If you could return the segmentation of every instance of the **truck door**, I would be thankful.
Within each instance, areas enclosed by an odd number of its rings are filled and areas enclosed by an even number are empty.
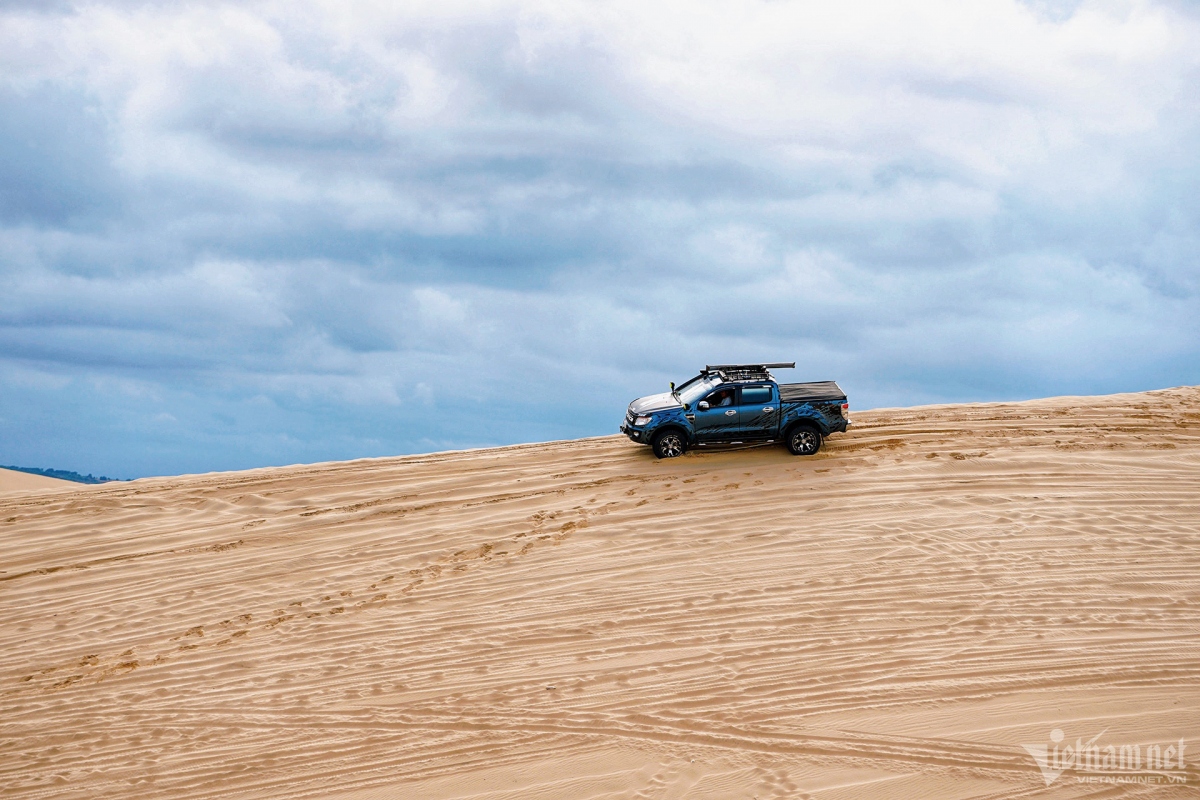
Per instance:
[[[697,440],[701,442],[709,442],[733,439],[737,436],[740,425],[738,409],[736,403],[736,387],[719,387],[697,402],[694,414],[693,426]],[[701,401],[710,407],[706,408],[700,407]]]
[[[748,439],[760,439],[773,438],[776,433],[779,413],[774,387],[767,385],[749,385],[740,387],[740,396],[738,404],[741,437]]]

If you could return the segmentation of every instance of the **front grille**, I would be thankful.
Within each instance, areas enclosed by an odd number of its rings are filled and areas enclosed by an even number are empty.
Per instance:
[[[635,416],[631,411],[627,411],[626,418],[626,423],[629,425],[633,425],[634,420]]]

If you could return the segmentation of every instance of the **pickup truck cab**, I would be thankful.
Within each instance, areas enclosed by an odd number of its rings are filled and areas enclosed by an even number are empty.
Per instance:
[[[709,365],[698,375],[677,387],[673,384],[670,392],[638,398],[630,404],[620,430],[635,442],[651,445],[657,458],[681,456],[688,448],[715,445],[776,441],[784,443],[794,455],[812,455],[820,449],[824,437],[836,432],[844,432],[849,424],[847,396],[834,381],[786,384],[778,384],[769,369],[794,368],[794,362],[755,365]]]

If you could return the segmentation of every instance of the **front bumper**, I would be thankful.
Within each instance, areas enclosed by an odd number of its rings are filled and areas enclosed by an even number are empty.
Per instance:
[[[643,443],[647,443],[646,431],[624,423],[619,426],[620,432],[626,435],[634,442]]]

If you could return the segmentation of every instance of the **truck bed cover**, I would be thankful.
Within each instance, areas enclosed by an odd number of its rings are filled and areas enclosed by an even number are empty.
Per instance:
[[[815,401],[846,402],[846,395],[834,380],[802,383],[779,384],[780,398],[784,402]]]

